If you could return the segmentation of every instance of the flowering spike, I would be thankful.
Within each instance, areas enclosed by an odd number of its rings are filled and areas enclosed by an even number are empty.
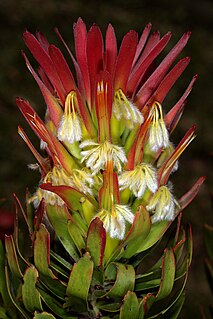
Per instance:
[[[49,48],[49,53],[50,57],[52,60],[56,70],[63,85],[66,94],[73,90],[76,90],[76,87],[73,76],[67,63],[63,55],[59,49],[55,46],[54,45],[50,45]]]
[[[177,160],[186,148],[192,141],[195,137],[196,136],[195,133],[196,127],[194,126],[192,126],[187,132],[178,145],[171,155],[161,168],[158,173],[159,175],[159,184],[162,185],[166,184],[170,174],[173,169],[174,165],[176,164]]]
[[[115,74],[114,84],[115,90],[122,89],[123,92],[126,93],[126,87],[128,79],[131,69],[137,46],[137,33],[132,30],[128,33],[127,33],[123,39],[117,59]],[[128,54],[128,60],[126,57]]]
[[[154,72],[148,79],[137,93],[136,98],[137,103],[142,109],[152,94],[154,88],[155,90],[165,75],[167,71],[187,43],[191,34],[190,32],[186,32],[182,37],[172,50],[171,50],[161,63]]]
[[[146,58],[140,59],[137,64],[132,71],[128,81],[127,90],[127,91],[130,96],[134,96],[138,87],[140,81],[146,70],[165,47],[169,41],[171,37],[171,33],[169,32],[163,37],[162,38],[147,55]]]
[[[191,202],[203,183],[204,177],[200,178],[190,190],[177,201],[171,187],[170,175],[177,167],[177,160],[195,136],[195,126],[190,129],[175,149],[169,138],[179,120],[196,77],[195,76],[182,96],[168,114],[164,117],[162,101],[188,64],[189,58],[182,59],[175,66],[173,63],[188,41],[190,33],[186,33],[166,56],[158,66],[156,61],[171,38],[170,32],[160,38],[159,30],[150,35],[151,23],[146,26],[139,41],[136,32],[132,30],[126,34],[118,51],[115,31],[110,24],[107,29],[105,41],[98,26],[94,24],[88,32],[81,18],[74,26],[75,47],[76,55],[73,55],[57,29],[56,33],[68,52],[76,72],[77,84],[60,49],[49,43],[42,33],[36,33],[36,38],[28,32],[24,33],[25,42],[40,65],[37,75],[24,54],[27,66],[40,87],[48,108],[45,114],[45,124],[39,117],[27,101],[17,98],[17,104],[28,123],[41,140],[46,159],[37,152],[20,126],[18,131],[38,161],[30,168],[40,168],[41,179],[35,193],[27,198],[27,214],[16,199],[16,213],[20,207],[27,225],[31,248],[35,247],[33,255],[25,244],[19,251],[19,241],[22,237],[15,222],[15,237],[7,241],[6,254],[0,240],[0,277],[5,279],[9,295],[16,306],[9,313],[0,300],[1,312],[18,318],[26,313],[33,317],[38,309],[33,301],[25,294],[30,288],[47,301],[43,315],[50,311],[52,317],[99,318],[114,318],[144,317],[149,318],[159,316],[158,309],[169,318],[174,307],[179,313],[186,279],[181,287],[174,283],[180,278],[187,277],[192,252],[191,235],[184,232],[181,223],[182,210]],[[32,279],[23,268],[34,264],[38,272]],[[166,299],[176,295],[181,297],[181,302],[171,306]],[[165,253],[155,259],[155,246],[160,244],[160,251]],[[5,268],[4,257],[11,268]],[[19,272],[19,259],[24,260]],[[143,267],[148,264],[152,265],[150,270]],[[174,231],[166,231],[172,224]],[[47,228],[42,227],[43,220]],[[24,286],[21,279],[24,275]]]
[[[48,107],[50,118],[53,122],[56,128],[58,127],[62,114],[62,110],[60,106],[55,98],[44,84],[40,79],[34,70],[29,62],[29,61],[23,51],[22,54],[25,60],[27,66],[29,70],[33,76],[39,86],[40,89],[44,97],[46,103]]]
[[[47,53],[43,48],[39,42],[30,32],[26,31],[25,31],[23,35],[23,38],[27,46],[31,52],[32,54],[41,66],[49,78],[56,90],[62,102],[62,105],[65,101],[65,92],[63,86],[54,66],[52,61]]]

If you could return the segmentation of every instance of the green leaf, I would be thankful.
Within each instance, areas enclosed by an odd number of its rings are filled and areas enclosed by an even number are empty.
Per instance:
[[[103,223],[97,216],[91,223],[88,230],[87,239],[87,249],[89,252],[94,262],[95,267],[103,266],[102,265],[103,259],[106,242],[106,232],[103,226]]]
[[[142,242],[144,241],[148,234],[150,230],[151,226],[150,216],[146,209],[141,205],[140,205],[135,215],[133,223],[125,238],[119,245],[116,249],[115,251],[108,261],[108,264],[113,261],[118,260],[121,258],[125,258],[129,259],[131,256],[135,255],[138,249],[138,245],[140,247]]]
[[[10,281],[8,268],[6,265],[5,270],[5,275],[7,287],[8,293],[11,300],[13,304],[17,309],[19,313],[23,316],[24,319],[30,319],[28,315],[17,300],[16,299],[13,294],[15,292],[10,290],[12,286]],[[17,315],[16,317],[14,313],[14,317],[13,316],[12,314],[11,318],[18,318],[17,317]]]
[[[5,245],[7,256],[8,263],[11,271],[15,276],[21,279],[23,276],[23,275],[20,268],[18,259],[14,242],[12,235],[8,236],[5,236]]]
[[[63,186],[54,186],[49,183],[45,184],[40,185],[41,188],[50,191],[54,192],[56,194],[61,197],[70,209],[71,210],[82,212],[82,202],[89,201],[94,207],[95,211],[97,210],[98,206],[98,204],[92,196],[87,196],[76,189],[71,187],[62,185]]]
[[[153,224],[149,233],[145,240],[138,249],[137,252],[138,253],[142,252],[148,249],[154,245],[164,234],[169,227],[171,223],[171,221],[160,221],[162,222],[157,222]]]
[[[64,300],[66,292],[66,284],[61,281],[56,277],[53,278],[46,276],[40,274],[39,282],[46,288],[46,291],[49,291],[51,295],[55,295],[58,298],[62,300]]]
[[[71,219],[68,223],[67,227],[69,234],[78,250],[81,255],[82,248],[83,249],[85,249],[85,238],[83,233],[76,223],[72,220]]]
[[[43,218],[45,209],[45,205],[44,200],[42,200],[39,205],[35,213],[34,222],[33,221],[34,225],[34,232],[36,232],[38,230]]]
[[[4,308],[0,307],[0,318],[3,319],[9,319],[11,318],[7,316],[6,311]]]
[[[178,318],[183,306],[185,299],[185,293],[183,292],[172,306],[164,315],[164,318],[167,319],[176,319]]]
[[[81,258],[80,258],[78,262],[74,264],[73,268],[72,268],[66,292],[69,299],[67,303],[67,305],[74,307],[80,312],[86,311],[87,307],[87,304],[88,294],[92,278],[94,264],[90,257],[89,253],[85,253],[85,255]]]
[[[178,201],[181,207],[181,210],[188,206],[195,197],[199,191],[206,178],[207,177],[201,176],[197,181],[188,192],[183,195]]]
[[[157,279],[154,279],[147,281],[136,283],[135,287],[135,291],[142,291],[155,288],[160,286],[161,281],[160,278],[155,278]]]
[[[36,314],[35,315],[33,318],[34,319],[55,319],[57,318],[53,316],[53,315],[46,312],[42,312],[44,313]]]
[[[180,289],[172,300],[169,301],[169,305],[158,313],[147,318],[148,319],[161,318],[163,315],[163,319],[164,318],[170,319],[170,315],[174,312],[169,310],[174,306],[173,311],[174,310],[175,312],[174,308],[176,308],[175,304],[176,305],[178,305],[180,297],[181,298],[185,296],[183,296],[186,285],[188,274],[188,269],[187,269],[183,283]],[[182,302],[179,309],[181,310],[181,308]],[[169,315],[166,314],[168,313]],[[176,307],[178,308],[178,306]]]
[[[26,269],[23,280],[24,280],[24,284],[22,286],[22,294],[23,302],[25,307],[29,312],[33,312],[36,310],[42,310],[40,295],[37,289],[36,290],[36,285],[38,277],[38,272],[36,268],[32,265],[30,267]]]
[[[109,312],[118,312],[119,308],[120,310],[121,303],[115,302],[112,303],[100,301],[100,303],[99,301],[96,305],[98,309],[103,310]]]
[[[126,246],[126,248],[124,252],[121,256],[128,259],[135,255],[136,253],[140,248],[146,240],[145,240],[147,237],[151,229],[151,223],[150,216],[146,209],[141,205],[135,215],[135,217],[132,225],[123,243],[122,244]]]
[[[105,274],[105,280],[111,282],[113,281],[114,283],[111,289],[105,294],[101,297],[109,296],[107,297],[124,297],[124,296],[127,292],[128,291],[132,291],[134,290],[135,280],[135,272],[134,268],[130,265],[123,264],[114,262],[111,262],[106,269]]]
[[[61,207],[57,206],[47,205],[46,210],[48,218],[53,227],[56,234],[62,244],[73,260],[77,261],[79,259],[79,255],[77,251],[74,243],[72,239],[69,234],[67,227],[68,225],[68,220],[72,218],[71,217],[65,209],[65,207]]]
[[[124,298],[123,305],[121,306],[119,319],[127,319],[125,318],[132,319],[138,319],[139,311],[139,305],[137,297],[135,293],[130,291],[128,291]]]
[[[171,292],[174,284],[175,274],[175,259],[174,254],[172,249],[165,249],[164,256],[162,263],[162,274],[160,287],[156,297],[156,301],[158,301],[168,296]]]
[[[191,264],[193,249],[193,244],[191,228],[190,226],[188,232],[187,240],[186,245],[187,243],[187,251],[185,256],[182,261],[182,262],[176,270],[176,276],[175,274],[176,279],[178,279],[182,277],[187,273],[189,265]]]
[[[11,314],[11,318],[17,319],[16,318],[16,316],[15,309],[8,293],[6,281],[5,272],[5,254],[3,244],[1,240],[0,241],[0,294],[5,308],[8,309],[8,314],[12,313]]]
[[[52,272],[49,268],[50,262],[50,235],[46,228],[42,223],[36,233],[36,238],[34,244],[34,261],[35,265],[39,272],[45,276],[51,276],[49,277],[55,278],[54,274]]]
[[[43,290],[39,284],[38,289],[39,291],[43,300],[45,303],[49,308],[55,315],[57,319],[59,318],[66,319],[77,319],[77,317],[74,317],[67,313],[65,309],[63,307],[58,301]]]

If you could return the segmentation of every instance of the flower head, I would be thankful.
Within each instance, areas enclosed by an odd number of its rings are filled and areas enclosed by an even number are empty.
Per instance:
[[[148,142],[150,147],[152,151],[156,152],[160,149],[162,148],[166,148],[169,144],[169,136],[163,117],[162,111],[162,107],[159,102],[155,102],[152,106],[151,113],[152,120],[149,129],[149,133]]]
[[[89,147],[93,147],[88,150],[82,151],[81,153],[82,157],[81,162],[86,162],[86,166],[92,170],[93,171],[92,175],[95,175],[101,169],[105,169],[107,162],[110,161],[114,162],[115,167],[117,168],[120,173],[122,169],[122,164],[126,162],[127,161],[125,153],[122,147],[115,145],[111,144],[110,142],[106,141],[100,144],[90,140],[86,140],[80,144],[81,149],[82,148]]]
[[[143,201],[146,189],[151,198],[147,208],[153,216],[153,221],[174,218],[177,202],[171,192],[166,186],[171,172],[175,167],[179,155],[191,141],[191,130],[186,138],[174,152],[169,139],[169,132],[174,130],[182,113],[182,107],[194,82],[193,81],[173,109],[163,117],[162,102],[172,86],[189,63],[189,58],[183,59],[171,68],[173,63],[188,41],[191,33],[186,33],[155,69],[149,74],[155,61],[171,38],[171,32],[160,38],[157,32],[149,37],[151,25],[146,26],[139,40],[136,32],[132,30],[125,35],[118,50],[115,32],[112,26],[108,25],[105,40],[98,25],[93,25],[88,32],[81,18],[74,24],[75,53],[74,57],[58,31],[56,32],[73,60],[76,73],[76,81],[65,58],[59,48],[49,43],[39,31],[34,37],[28,30],[24,34],[24,41],[39,64],[39,75],[35,72],[26,56],[23,54],[27,66],[37,83],[44,97],[48,110],[43,123],[27,101],[18,98],[17,103],[21,111],[32,128],[41,140],[48,162],[34,149],[25,134],[21,135],[36,157],[42,176],[41,183],[50,183],[54,186],[66,185],[76,189],[79,196],[88,197],[85,206],[94,204],[93,210],[99,209],[88,216],[97,216],[103,221],[105,228],[112,238],[123,239],[126,231],[126,225],[132,223],[134,217],[130,206]],[[31,199],[37,207],[42,198],[48,205],[69,205],[54,193],[39,187]],[[119,192],[128,188],[127,192]]]
[[[118,120],[122,119],[127,127],[131,129],[133,128],[135,124],[139,124],[143,123],[143,117],[136,105],[135,105],[129,100],[127,98],[121,89],[115,90],[115,94],[113,104],[113,113],[116,119]]]
[[[68,142],[72,144],[76,141],[82,140],[81,139],[82,135],[79,117],[78,116],[76,108],[77,101],[75,92],[73,91],[68,94],[65,102],[65,106],[64,113],[60,122],[58,130],[58,140]]]
[[[111,211],[108,211],[104,209],[103,209],[96,215],[102,220],[105,230],[110,233],[109,234],[111,238],[117,238],[121,240],[124,238],[126,230],[126,222],[132,224],[134,219],[134,214],[133,214],[128,206],[124,205],[115,204],[114,206],[113,204]]]
[[[129,187],[130,189],[136,197],[141,198],[143,195],[147,187],[152,193],[156,192],[158,185],[156,172],[155,170],[150,164],[142,163],[134,168],[133,170],[129,171],[124,171],[119,177],[119,185],[121,190],[122,190]]]
[[[177,201],[167,186],[161,186],[157,191],[152,197],[149,203],[146,207],[149,211],[153,213],[152,218],[152,222],[157,222],[163,220],[173,220],[175,216],[176,208],[180,206],[179,205]]]
[[[54,186],[66,185],[67,186],[73,187],[87,194],[92,194],[91,188],[93,184],[93,179],[89,173],[84,170],[73,169],[71,174],[68,174],[62,167],[58,167],[54,166],[52,170],[48,172],[42,181],[42,183],[50,183]],[[34,206],[37,208],[43,197],[46,203],[55,206],[53,205],[64,206],[64,201],[56,194],[47,190],[42,189],[38,187],[36,193],[31,197],[29,201],[34,203]]]

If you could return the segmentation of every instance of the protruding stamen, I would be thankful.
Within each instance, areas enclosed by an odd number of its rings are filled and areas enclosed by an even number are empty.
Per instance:
[[[126,222],[132,224],[134,219],[134,215],[131,211],[128,206],[124,205],[114,204],[116,205],[112,205],[112,207],[111,211],[110,211],[103,209],[98,214],[97,216],[103,221],[103,224],[105,229],[109,234],[111,238],[117,238],[121,240],[124,238],[126,230]]]
[[[63,168],[54,166],[52,170],[47,173],[42,182],[43,183],[50,183],[54,186],[64,185],[73,187],[86,194],[92,194],[91,186],[93,185],[93,180],[90,174],[85,171],[83,171],[76,169],[72,169],[72,174],[68,175],[66,171]],[[44,197],[46,203],[52,205],[56,205],[63,206],[64,204],[63,200],[57,195],[52,192],[38,188],[36,192],[30,200],[30,202],[33,202],[36,208]]]
[[[100,143],[100,144],[90,140],[88,140],[81,143],[80,146],[82,148],[88,147],[92,147],[91,149],[84,151],[81,152],[82,158],[81,162],[86,162],[86,166],[92,170],[92,175],[93,175],[97,174],[100,169],[105,169],[107,162],[110,161],[114,162],[114,166],[116,167],[119,172],[121,172],[123,163],[127,162],[126,156],[124,151],[122,147],[115,145],[112,144],[107,141]]]
[[[137,107],[130,101],[127,98],[121,89],[118,89],[115,93],[113,105],[113,113],[116,119],[119,120],[122,118],[125,120],[125,125],[126,125],[131,129],[135,126],[133,125],[137,123],[139,124],[143,123],[143,117],[141,113]]]
[[[130,189],[136,197],[141,198],[143,195],[147,187],[153,194],[157,189],[158,185],[157,179],[157,175],[155,170],[151,165],[144,163],[142,163],[134,168],[134,170],[128,171],[123,172],[119,178],[119,182],[120,188],[121,190],[125,189],[129,187]]]
[[[77,141],[81,140],[82,136],[80,121],[77,113],[78,105],[78,104],[75,91],[71,91],[67,96],[65,103],[65,106],[64,113],[60,122],[58,132],[58,139],[61,141],[68,142],[72,144],[76,141]]]
[[[177,207],[179,207],[179,205],[177,201],[167,186],[161,186],[158,190],[152,197],[149,203],[146,208],[150,211],[154,213],[152,217],[152,222],[157,222],[163,220],[173,220],[175,216],[175,212]]]
[[[154,102],[151,109],[150,114],[152,118],[152,120],[149,129],[149,133],[148,142],[150,147],[152,151],[157,152],[159,149],[168,147],[169,141],[169,136],[163,117],[161,104],[157,102]]]

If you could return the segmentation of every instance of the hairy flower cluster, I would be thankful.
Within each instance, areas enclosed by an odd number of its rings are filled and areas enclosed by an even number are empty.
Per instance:
[[[177,125],[181,112],[181,108],[193,85],[193,80],[183,96],[166,115],[163,111],[164,99],[167,93],[189,62],[188,58],[183,59],[171,70],[172,64],[187,42],[190,34],[186,33],[150,76],[147,71],[172,37],[170,33],[154,42],[146,29],[139,42],[135,31],[131,31],[124,36],[119,52],[114,30],[111,25],[107,28],[105,44],[99,28],[94,24],[88,32],[84,23],[80,18],[74,26],[76,58],[72,56],[78,80],[76,84],[69,66],[59,48],[49,44],[42,34],[31,35],[27,30],[24,34],[24,41],[40,66],[39,76],[34,70],[24,54],[27,66],[38,84],[44,97],[48,110],[45,122],[40,119],[27,101],[17,98],[17,103],[22,113],[45,147],[44,152],[48,162],[36,151],[24,133],[20,130],[22,136],[35,156],[42,175],[41,185],[30,200],[37,207],[43,198],[46,205],[66,206],[64,199],[67,189],[73,189],[95,205],[91,211],[85,211],[85,221],[90,222],[98,216],[109,236],[120,240],[124,239],[127,230],[134,221],[135,209],[136,204],[144,206],[150,214],[153,223],[165,220],[171,221],[175,218],[179,209],[178,201],[167,186],[170,174],[177,169],[177,160],[185,148],[194,137],[194,127],[190,130],[175,149],[170,141],[170,134]],[[47,184],[55,187],[49,190],[44,189]],[[59,38],[64,41],[58,31]]]

